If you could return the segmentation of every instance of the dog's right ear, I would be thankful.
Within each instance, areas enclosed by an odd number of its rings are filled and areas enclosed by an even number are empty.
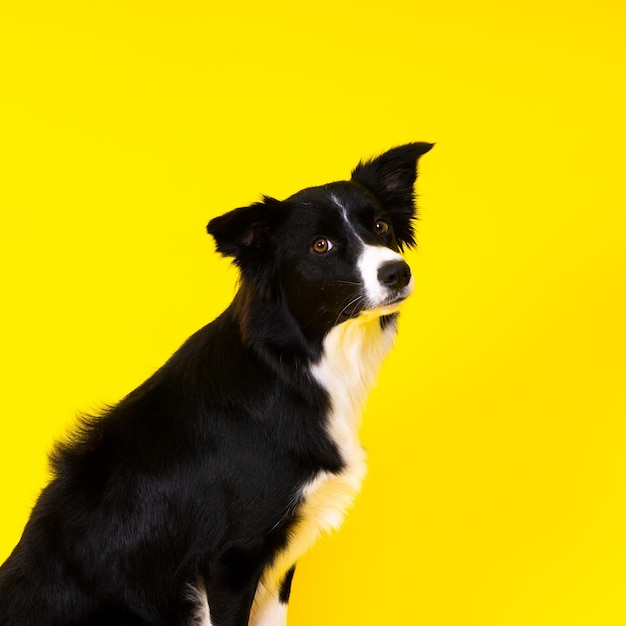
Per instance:
[[[207,232],[214,237],[218,252],[227,257],[233,257],[238,261],[267,249],[273,231],[278,221],[282,203],[274,198],[264,197],[263,201],[255,203],[249,206],[235,209],[223,215],[213,218],[207,226]]]
[[[414,228],[413,223],[416,217],[414,186],[417,176],[417,164],[420,157],[432,149],[434,144],[423,142],[416,142],[393,148],[379,156],[368,161],[359,163],[352,173],[352,180],[366,188],[378,198],[392,219],[400,250],[405,246],[412,247],[415,243]]]

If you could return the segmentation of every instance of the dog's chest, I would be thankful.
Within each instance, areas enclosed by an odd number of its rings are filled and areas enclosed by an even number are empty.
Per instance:
[[[347,509],[351,504],[359,490],[366,471],[365,453],[358,439],[361,412],[369,390],[374,384],[382,363],[392,346],[395,333],[395,323],[382,330],[378,318],[366,319],[357,318],[334,328],[325,339],[323,358],[312,367],[312,375],[328,393],[331,401],[327,424],[328,432],[342,457],[343,469],[340,473],[321,472],[300,489],[296,526],[291,529],[289,543],[275,559],[270,569],[263,574],[264,584],[271,588],[279,585],[283,575],[305,551],[309,549],[322,532],[338,528]]]
[[[392,346],[395,333],[395,323],[383,330],[378,318],[356,318],[334,328],[325,339],[323,357],[312,369],[312,374],[327,392],[330,399],[330,411],[327,424],[328,432],[340,453],[344,466],[343,471],[337,474],[322,472],[302,489],[300,516],[320,532],[338,528],[342,521],[344,513],[358,492],[366,470],[365,453],[359,441],[358,433],[362,410],[369,391],[374,385],[383,361]]]

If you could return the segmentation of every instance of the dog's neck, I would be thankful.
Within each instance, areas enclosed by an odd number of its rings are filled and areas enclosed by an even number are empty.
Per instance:
[[[358,317],[347,321],[334,327],[324,339],[321,359],[313,364],[311,370],[314,377],[328,393],[331,399],[333,419],[341,427],[357,428],[361,413],[369,392],[376,382],[382,364],[392,347],[397,329],[396,316],[386,318],[383,322],[380,317],[363,314]]]

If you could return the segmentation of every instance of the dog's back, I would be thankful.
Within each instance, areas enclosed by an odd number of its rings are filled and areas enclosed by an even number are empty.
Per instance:
[[[83,420],[70,442],[58,446],[52,457],[54,480],[43,490],[17,547],[0,570],[0,625],[142,624],[224,626],[275,626],[283,624],[296,560],[324,530],[338,526],[365,473],[365,459],[357,438],[358,419],[362,404],[394,339],[398,306],[413,290],[410,270],[398,252],[413,244],[413,188],[417,159],[431,148],[430,144],[408,144],[356,167],[351,180],[304,190],[281,202],[269,198],[212,220],[208,227],[221,253],[233,257],[241,272],[240,288],[231,306],[218,318],[191,337],[150,379],[101,416]]]

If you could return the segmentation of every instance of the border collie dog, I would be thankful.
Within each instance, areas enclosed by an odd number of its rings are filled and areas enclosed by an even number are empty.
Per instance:
[[[305,189],[282,201],[270,198],[212,219],[207,228],[221,254],[233,258],[240,272],[239,288],[230,306],[216,319],[193,335],[154,375],[98,418],[84,418],[70,441],[56,446],[51,458],[54,477],[40,495],[20,541],[0,570],[0,626],[15,626],[284,626],[295,562],[323,531],[338,527],[365,474],[365,458],[357,436],[361,407],[393,342],[399,306],[413,291],[411,271],[399,252],[414,244],[414,189],[417,161],[433,144],[413,143],[394,148],[355,167],[350,180]]]

